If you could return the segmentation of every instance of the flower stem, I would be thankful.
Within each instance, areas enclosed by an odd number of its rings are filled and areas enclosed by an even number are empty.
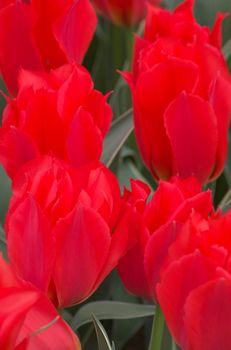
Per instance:
[[[127,59],[129,63],[129,70],[131,67],[131,65],[133,53],[134,37],[134,28],[132,27],[128,28],[127,29],[126,36],[127,40],[126,44],[127,54]]]
[[[152,329],[151,338],[149,346],[149,350],[160,350],[161,348],[162,339],[164,330],[164,326],[165,322],[163,314],[159,305],[157,305],[156,308],[156,312],[154,317]]]

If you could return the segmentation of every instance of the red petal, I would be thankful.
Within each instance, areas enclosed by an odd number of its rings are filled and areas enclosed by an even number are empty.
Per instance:
[[[151,69],[146,72],[141,74],[137,82],[134,98],[135,106],[135,129],[139,145],[142,152],[142,146],[143,142],[149,142],[149,154],[144,155],[148,162],[147,165],[160,177],[168,178],[172,172],[172,160],[171,147],[164,126],[164,113],[169,103],[183,90],[189,92],[193,92],[198,79],[198,70],[196,65],[188,61],[169,57],[166,61],[156,65]]]
[[[32,196],[28,195],[17,207],[14,211],[11,211],[8,217],[7,235],[9,259],[10,259],[12,265],[20,276],[21,276],[26,280],[31,282],[43,291],[47,291],[50,282],[51,272],[53,265],[55,251],[54,250],[54,242],[46,219]]]
[[[162,225],[165,224],[183,202],[184,198],[183,194],[177,186],[173,184],[168,182],[160,181],[159,186],[149,203],[148,203],[144,212],[144,216],[145,224],[148,228],[151,234],[156,230]]]
[[[43,70],[39,55],[32,37],[33,14],[30,6],[21,1],[15,1],[14,3],[6,7],[0,11],[0,69],[6,84],[11,93],[17,93],[17,82],[19,70],[21,67],[33,70]]]
[[[193,253],[195,254],[188,255],[173,263],[169,266],[163,275],[162,281],[157,287],[157,293],[159,302],[164,314],[169,330],[180,346],[184,348],[186,341],[186,332],[184,324],[184,308],[185,302],[190,292],[211,279],[215,277],[215,268],[212,262],[203,256],[198,252]]]
[[[35,145],[29,136],[25,133],[19,129],[13,126],[9,128],[4,128],[0,129],[0,161],[9,176],[13,178],[20,166],[21,166],[26,162],[32,159],[38,155],[38,151]]]
[[[25,288],[8,288],[0,290],[0,322],[1,326],[0,331],[0,348],[6,350],[13,350],[21,327],[24,321],[27,312],[38,299],[39,295],[37,292],[29,288],[23,287]]]
[[[185,349],[202,350],[218,350],[216,349],[225,350],[230,349],[231,318],[231,280],[221,278],[210,282],[192,291],[186,301],[184,309],[185,309],[185,325],[187,332],[187,339],[188,345]]]
[[[86,101],[93,89],[93,82],[89,73],[83,68],[77,65],[73,65],[73,69],[66,78],[64,82],[58,90],[57,107],[58,112],[61,118],[67,123],[69,122],[79,106],[85,104]],[[57,78],[61,79],[65,76],[64,72],[64,68],[69,69],[68,65],[62,67],[54,72]]]
[[[89,96],[86,104],[85,107],[89,113],[93,116],[94,121],[101,131],[103,136],[105,136],[109,129],[112,118],[112,110],[110,106],[107,102],[106,100],[107,100],[108,95],[104,96],[99,91],[95,90],[93,90],[91,94]]]
[[[92,292],[92,288],[101,271],[106,260],[111,242],[111,238],[108,226],[98,213],[90,208],[83,207],[79,202],[74,210],[64,219],[59,220],[54,233],[57,239],[56,260],[54,274],[54,280],[60,306],[65,307],[81,301],[88,297]]]
[[[50,350],[54,349],[59,350],[80,350],[81,348],[79,341],[77,337],[74,333],[58,314],[51,302],[45,297],[41,296],[37,303],[29,310],[26,317],[18,339],[19,342],[26,337],[29,337],[29,344],[26,350]],[[41,328],[48,325],[51,324],[51,325],[42,331]]]
[[[88,0],[78,0],[73,2],[73,4],[67,12],[55,23],[54,27],[54,33],[57,40],[69,59],[69,61],[73,60],[78,63],[81,63],[93,37],[95,30],[97,22],[97,18],[92,6]]]
[[[99,129],[95,123],[91,115],[82,108],[79,108],[74,117],[71,123],[69,133],[67,140],[67,149],[70,161],[75,166],[80,166],[85,164],[91,161],[99,160],[100,156],[102,152],[102,141],[103,143],[102,135]]]
[[[228,144],[228,130],[230,122],[231,112],[231,84],[226,80],[218,73],[217,77],[214,80],[212,85],[210,97],[210,101],[213,107],[216,114],[217,119],[218,139],[218,144],[216,158],[216,167],[213,174],[213,178],[217,177],[223,169],[225,164],[227,154]]]
[[[117,266],[119,261],[126,255],[129,250],[133,248],[137,242],[140,234],[140,241],[144,240],[146,241],[147,237],[142,233],[143,228],[141,218],[140,220],[140,215],[135,212],[133,208],[130,208],[130,206],[125,205],[121,207],[121,215],[118,221],[117,226],[114,231],[112,237],[111,244],[109,252],[105,266],[101,273],[100,277],[97,281],[97,287],[107,275]],[[140,255],[135,262],[139,261]],[[134,265],[131,270],[135,269]],[[143,247],[141,247],[141,251],[143,251]],[[144,244],[142,241],[140,245]],[[141,265],[141,270],[143,269]],[[130,263],[132,264],[132,260]]]
[[[223,13],[217,13],[216,18],[216,20],[211,33],[210,36],[210,42],[211,44],[219,49],[221,49],[222,43],[222,24],[224,19],[227,15]]]
[[[128,252],[121,260],[118,266],[119,275],[123,283],[129,292],[133,294],[147,299],[151,299],[153,295],[150,295],[150,289],[147,280],[144,268],[144,255],[139,244],[136,244],[135,247],[128,251]]]
[[[218,138],[217,123],[217,119],[213,109],[207,102],[198,97],[182,92],[169,106],[165,113],[165,125],[167,134],[171,144],[174,161],[174,167],[175,173],[179,174],[181,177],[196,176],[202,184],[208,181],[214,169],[215,165]]]

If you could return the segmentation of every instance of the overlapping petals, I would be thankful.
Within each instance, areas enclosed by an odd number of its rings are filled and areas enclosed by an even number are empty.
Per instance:
[[[102,95],[99,91],[95,90],[90,74],[82,67],[71,63],[49,73],[38,73],[26,71],[22,71],[19,78],[19,92],[17,98],[9,100],[3,114],[3,124],[0,130],[0,160],[9,175],[13,177],[22,164],[42,154],[53,154],[67,161],[75,166],[79,166],[95,160],[99,160],[102,151],[103,139],[109,128],[112,116],[111,107],[106,103],[107,96]]]
[[[202,217],[207,218],[213,210],[211,195],[209,191],[205,192],[200,192],[200,186],[195,178],[191,178],[183,180],[178,178],[173,178],[171,182],[167,182],[161,181],[157,190],[146,205],[146,201],[150,191],[147,186],[140,182],[132,182],[132,191],[124,193],[127,201],[136,207],[142,219],[143,226],[139,232],[139,240],[135,247],[129,251],[127,255],[122,259],[119,265],[119,272],[123,282],[127,289],[132,293],[146,298],[158,300],[156,293],[156,284],[160,281],[161,271],[165,266],[169,248],[176,239],[175,227],[184,223],[193,212],[199,213]]]
[[[1,271],[0,283],[0,348],[6,350],[38,350],[42,349],[47,350],[55,349],[80,350],[81,346],[77,337],[57,313],[54,307],[47,297],[32,285],[18,278],[0,255],[0,273]]]
[[[206,27],[201,27],[196,21],[193,15],[193,0],[186,0],[172,12],[150,6],[149,9],[143,38],[136,37],[135,48],[132,73],[125,73],[124,75],[130,86],[133,97],[135,131],[138,144],[143,160],[155,178],[169,179],[172,175],[179,175],[184,178],[195,175],[202,184],[214,179],[222,172],[226,158],[228,139],[228,130],[231,112],[231,93],[230,76],[221,51],[221,27],[223,16],[219,15],[212,31]]]
[[[83,301],[93,293],[108,274],[118,263],[120,259],[136,242],[136,230],[138,230],[138,220],[132,206],[121,200],[119,185],[113,174],[100,163],[79,168],[74,168],[52,157],[46,157],[29,162],[19,172],[13,182],[13,195],[7,217],[6,226],[9,259],[13,267],[21,277],[31,282],[43,291],[49,294],[54,303],[62,307],[68,306]]]
[[[83,59],[93,36],[96,26],[96,15],[89,0],[69,0],[63,1],[59,0],[55,1],[35,0],[28,1],[24,0],[16,1],[17,0],[7,1],[1,0],[0,5],[0,71],[8,88],[11,93],[16,94],[18,87],[18,76],[20,68],[39,71],[45,71],[57,68],[66,63],[74,61],[80,64]]]
[[[219,214],[206,220],[194,212],[185,223],[174,228],[176,235],[176,239],[170,248],[166,260],[166,264],[165,268],[162,272],[161,282],[157,285],[157,293],[159,302],[164,313],[169,328],[176,341],[180,346],[184,350],[192,349],[197,350],[201,349],[210,350],[220,349],[224,350],[229,348],[230,320],[230,299],[231,295],[230,256],[231,240],[230,242],[231,214],[230,212],[222,216]]]

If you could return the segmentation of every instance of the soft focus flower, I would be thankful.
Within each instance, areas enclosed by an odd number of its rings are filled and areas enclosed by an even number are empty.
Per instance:
[[[160,181],[159,186],[149,202],[145,203],[150,191],[146,185],[138,181],[131,181],[132,188],[131,192],[126,190],[124,197],[131,205],[135,206],[137,211],[142,218],[143,226],[140,230],[138,243],[131,249],[121,261],[119,265],[119,274],[126,288],[133,294],[143,297],[157,300],[156,293],[156,284],[159,282],[161,273],[165,265],[165,260],[170,246],[176,237],[173,227],[183,224],[193,212],[198,213],[203,217],[207,218],[210,213],[213,209],[211,195],[209,191],[205,192],[201,192],[200,186],[195,178],[189,178],[184,180],[177,178],[173,178],[170,182]]]
[[[3,113],[3,122],[0,131],[0,161],[5,168],[9,176],[13,177],[21,165],[27,161],[36,157],[42,154],[53,154],[63,159],[68,161],[75,166],[79,166],[94,160],[99,160],[102,150],[103,139],[108,130],[112,116],[112,110],[106,101],[107,97],[103,95],[98,91],[94,89],[93,82],[90,75],[85,68],[74,64],[65,65],[49,73],[34,73],[27,71],[22,71],[19,80],[19,92],[17,98],[7,101],[9,102]]]
[[[118,182],[114,175],[101,163],[78,168],[73,168],[52,157],[47,156],[42,159],[37,159],[27,163],[18,173],[13,182],[13,194],[6,222],[6,230],[8,246],[8,253],[11,264],[21,277],[31,282],[48,294],[57,305],[64,307],[82,301],[90,296],[98,287],[111,270],[117,265],[119,260],[135,243],[137,226],[135,213],[132,208],[121,199]]]
[[[197,213],[192,213],[188,220],[182,225],[177,225],[171,229],[175,232],[176,239],[169,249],[165,263],[165,267],[162,272],[160,284],[157,285],[157,290],[158,300],[164,313],[167,324],[174,338],[182,350],[226,350],[230,348],[231,315],[231,211],[222,216],[218,214],[206,220]]]
[[[166,10],[149,6],[144,35],[143,39],[136,37],[133,67],[132,73],[124,73],[125,77],[129,83],[133,97],[135,132],[140,151],[145,163],[155,178],[169,179],[172,175],[179,175],[184,178],[195,175],[201,183],[205,183],[217,177],[222,172],[226,158],[229,126],[231,109],[231,91],[230,78],[221,49],[221,24],[224,16],[219,15],[211,32],[210,28],[199,26],[192,14],[193,0],[186,0],[172,12]]]
[[[0,348],[4,350],[51,350],[55,349],[60,350],[80,350],[81,348],[78,338],[65,322],[61,318],[56,311],[54,307],[47,297],[32,285],[18,278],[0,255]]]
[[[95,31],[96,25],[96,15],[89,0],[67,0],[63,1],[59,0],[52,1],[44,0],[0,0],[0,71],[8,88],[11,93],[16,93],[18,73],[21,67],[25,69],[42,71],[56,68],[68,62],[73,61],[81,63]]]
[[[123,25],[130,26],[135,24],[139,22],[145,15],[146,11],[147,1],[151,4],[155,5],[159,4],[162,0],[125,0],[127,1],[121,0],[91,0],[101,14],[108,18],[117,24],[121,24]]]

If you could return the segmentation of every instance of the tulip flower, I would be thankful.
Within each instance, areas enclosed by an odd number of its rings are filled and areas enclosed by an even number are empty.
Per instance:
[[[214,350],[216,349],[225,350],[230,348],[231,317],[231,244],[230,236],[231,225],[231,211],[222,216],[219,214],[206,220],[194,212],[185,223],[171,229],[175,231],[176,239],[169,249],[168,256],[166,260],[165,267],[162,271],[161,280],[157,287],[158,300],[162,309],[168,326],[173,337],[182,350]]]
[[[138,242],[126,255],[120,262],[118,268],[120,276],[124,285],[131,293],[147,299],[152,299],[158,302],[156,291],[157,284],[160,280],[161,273],[165,265],[169,248],[176,239],[175,226],[182,225],[190,216],[194,212],[203,218],[207,218],[213,210],[211,194],[209,191],[201,192],[200,183],[194,178],[183,179],[177,178],[173,178],[170,182],[160,181],[158,189],[146,205],[146,201],[150,193],[149,189],[146,185],[139,181],[132,181],[132,191],[126,190],[124,198],[131,205],[135,207],[142,219],[142,224],[138,233]]]
[[[116,178],[104,165],[97,163],[78,168],[72,167],[51,156],[41,157],[25,164],[18,173],[13,182],[13,195],[7,216],[6,227],[9,260],[17,273],[24,279],[30,282],[49,295],[53,302],[60,307],[65,307],[81,302],[90,296],[118,263],[118,262],[135,243],[139,219],[136,220],[136,213],[133,208],[121,199],[119,186]]]
[[[231,80],[221,49],[221,24],[224,16],[219,15],[212,30],[197,23],[193,15],[193,0],[185,0],[172,12],[162,9],[149,6],[143,39],[136,37],[132,73],[123,73],[130,86],[133,97],[134,118],[136,138],[142,158],[154,177],[166,180],[173,176],[178,175],[183,178],[194,176],[202,183],[206,183],[217,178],[223,170],[226,158],[228,139],[228,130],[231,112]]]
[[[49,73],[36,73],[22,70],[19,79],[19,92],[17,98],[8,100],[8,104],[3,113],[3,120],[0,132],[0,161],[10,177],[14,176],[20,166],[29,160],[41,155],[51,153],[69,162],[75,166],[79,166],[100,158],[102,151],[103,139],[109,128],[112,116],[112,110],[105,100],[108,98],[95,89],[90,75],[85,68],[71,63]]]
[[[45,71],[57,68],[66,63],[73,61],[81,63],[90,43],[96,28],[96,15],[89,0],[74,0],[56,1],[34,0],[11,0],[0,2],[0,71],[7,86],[10,92],[14,94],[17,92],[17,81],[20,68],[41,71]]]
[[[22,280],[15,275],[14,272],[0,255],[0,344],[0,348],[6,350],[50,350],[57,349],[80,350],[81,346],[77,337],[57,313],[54,307],[47,297],[37,289],[29,283]]]
[[[93,0],[93,3],[100,13],[111,20],[117,24],[128,26],[134,25],[140,21],[145,16],[146,12],[146,0],[131,0],[127,1],[121,0]],[[159,4],[161,0],[148,0],[149,3],[155,5]]]

